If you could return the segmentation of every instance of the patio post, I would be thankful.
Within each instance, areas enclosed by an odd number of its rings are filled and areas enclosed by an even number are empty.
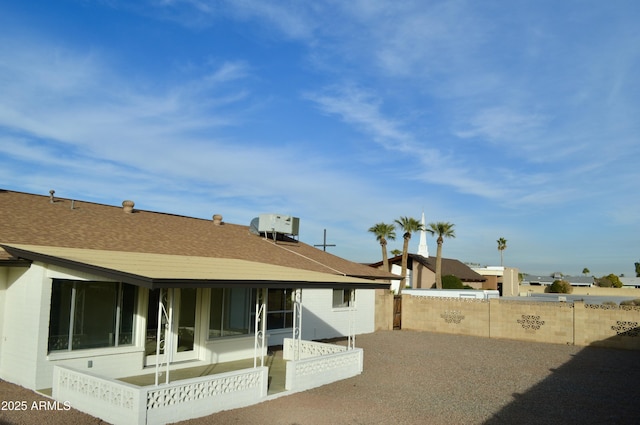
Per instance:
[[[294,346],[293,345],[294,360],[300,360],[301,339],[302,329],[302,291],[300,288],[296,288],[292,294],[293,308],[293,333],[292,337]]]
[[[259,355],[261,359],[260,367],[264,366],[264,355],[266,331],[266,312],[267,288],[258,288],[256,294],[255,334],[254,347],[254,368],[257,368],[257,359]]]
[[[347,349],[350,350],[355,348],[355,293],[355,289],[350,290],[349,311],[349,326],[348,345]]]
[[[165,383],[169,384],[169,369],[172,333],[173,307],[173,294],[171,288],[159,289],[157,328],[156,343],[156,358],[155,381],[156,387],[159,383],[160,369],[160,351],[163,350],[163,356],[166,367],[166,376]]]

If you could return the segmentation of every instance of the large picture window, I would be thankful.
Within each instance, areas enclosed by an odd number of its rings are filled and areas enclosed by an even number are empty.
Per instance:
[[[239,335],[249,334],[251,330],[251,289],[247,288],[212,288],[211,293],[209,327],[209,339]]]
[[[85,349],[129,345],[133,343],[134,312],[136,303],[136,287],[127,284],[114,282],[95,282],[54,280],[52,286],[48,347],[48,351]]]

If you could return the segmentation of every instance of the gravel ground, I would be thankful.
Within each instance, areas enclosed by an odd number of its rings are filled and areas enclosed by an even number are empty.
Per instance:
[[[407,331],[390,331],[358,336],[355,345],[364,348],[364,373],[353,378],[241,409],[236,409],[181,423],[193,425],[210,424],[319,425],[332,424],[525,424],[636,424],[640,417],[640,381],[639,352],[589,347],[580,347]],[[0,412],[0,423],[21,424],[93,424],[101,421],[73,410],[55,411]],[[47,400],[21,388],[0,381],[0,400],[26,400],[30,406],[33,400]]]

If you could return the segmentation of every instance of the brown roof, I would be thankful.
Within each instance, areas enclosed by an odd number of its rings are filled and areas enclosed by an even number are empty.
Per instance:
[[[136,209],[131,213],[124,212],[124,208],[55,197],[53,204],[49,197],[0,189],[0,244],[9,246],[18,244],[51,247],[74,248],[98,250],[243,260],[334,275],[373,279],[387,279],[396,277],[389,273],[344,259],[289,238],[275,241],[250,233],[248,226],[224,223],[217,225],[211,220],[202,219]],[[0,248],[0,260],[16,259],[5,250]]]
[[[463,263],[456,259],[442,258],[442,276],[451,275],[458,276],[462,281],[471,282],[482,282],[486,280],[483,276],[473,270]],[[411,270],[413,261],[418,262],[435,273],[436,257],[431,256],[427,257],[417,254],[408,253],[408,263],[407,268]],[[400,255],[389,259],[389,264],[400,264],[401,262],[402,256]],[[378,267],[382,266],[382,262],[378,262],[370,265],[372,267]]]

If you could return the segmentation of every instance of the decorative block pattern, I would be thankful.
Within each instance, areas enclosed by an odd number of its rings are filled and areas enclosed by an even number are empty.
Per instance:
[[[230,394],[256,388],[260,386],[262,382],[260,371],[251,372],[231,376],[217,377],[204,381],[150,390],[147,393],[147,409],[154,409],[205,398],[213,397],[225,394]]]
[[[320,357],[312,359],[308,361],[296,362],[295,373],[297,378],[306,376],[323,374],[333,370],[342,369],[347,367],[352,368],[352,367],[357,368],[359,364],[360,352],[351,350],[351,351],[342,353],[341,355],[336,355],[325,357]]]
[[[65,389],[105,402],[111,405],[131,410],[134,410],[134,390],[116,383],[99,378],[65,369],[60,372],[58,386]]]
[[[539,315],[522,315],[522,319],[517,320],[518,323],[521,324],[522,328],[526,330],[531,330],[533,331],[538,330],[546,323],[541,320]]]
[[[617,321],[616,325],[611,327],[615,332],[616,330],[617,335],[631,337],[636,337],[640,336],[640,328],[638,328],[639,322]]]
[[[339,345],[322,343],[310,341],[302,340],[299,342],[300,346],[300,359],[303,359],[315,357],[319,357],[342,352],[347,351],[347,347]],[[293,349],[295,351],[296,341],[291,338],[284,338],[284,356],[285,360],[293,360]]]
[[[456,324],[460,324],[461,322],[465,317],[460,310],[447,310],[439,316],[443,318],[446,323]]]

